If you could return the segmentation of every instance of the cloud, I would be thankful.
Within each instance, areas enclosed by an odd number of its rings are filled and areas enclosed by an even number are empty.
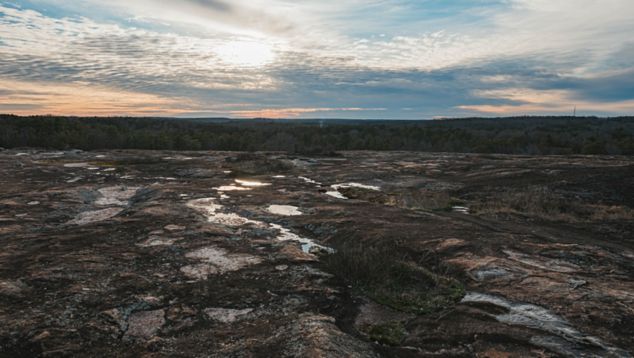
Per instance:
[[[112,88],[80,85],[65,85],[45,83],[4,80],[0,82],[0,92],[7,93],[0,98],[0,110],[25,115],[36,113],[45,114],[100,116],[120,115],[141,116],[155,115],[170,116],[180,115],[189,112],[192,104],[183,99],[163,98],[157,95],[127,92]]]
[[[152,104],[163,101],[167,114],[203,113],[238,116],[343,117],[424,118],[510,112],[565,113],[572,102],[601,113],[632,113],[628,102],[634,98],[634,42],[628,38],[634,30],[634,5],[625,0],[608,0],[604,2],[562,0],[557,2],[520,0],[448,3],[436,0],[421,1],[343,0],[338,2],[274,0],[183,0],[151,0],[99,2],[87,0],[82,15],[47,15],[32,8],[0,5],[0,84],[22,83],[21,91],[57,88],[86,92],[91,86],[113,97],[118,90],[132,98],[146,98]],[[61,104],[70,98],[51,95],[44,107],[35,97],[19,98],[12,93],[13,108],[5,97],[4,106],[38,114],[51,108],[72,109]],[[267,54],[267,59],[231,60],[232,53],[252,55]],[[40,0],[63,10],[73,6],[66,1]],[[128,111],[131,107],[122,102],[111,111]],[[241,44],[257,44],[258,51],[240,48]],[[116,99],[126,103],[126,95]]]
[[[506,100],[507,104],[483,104],[458,106],[458,108],[486,114],[503,116],[514,115],[541,114],[556,114],[567,115],[572,114],[573,110],[578,113],[584,115],[605,114],[616,115],[620,113],[634,113],[634,99],[618,101],[604,102],[589,100],[579,100],[574,92],[567,90],[545,90],[541,91],[525,88],[508,88],[501,90],[480,91],[475,94],[479,97]]]

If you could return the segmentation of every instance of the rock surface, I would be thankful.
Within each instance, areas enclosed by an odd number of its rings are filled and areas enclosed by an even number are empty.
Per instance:
[[[547,157],[418,153],[345,152],[341,156],[308,158],[271,153],[250,154],[206,152],[115,151],[95,153],[76,151],[54,152],[4,150],[0,158],[0,356],[296,357],[421,357],[444,356],[508,357],[531,356],[629,357],[634,347],[634,159],[608,156]],[[405,312],[392,303],[373,301],[342,272],[333,272],[325,259],[352,243],[389,242],[426,265],[420,272],[436,271],[459,282],[467,295],[449,308],[426,313]],[[392,343],[378,343],[370,333],[378,327],[398,327],[399,338]]]

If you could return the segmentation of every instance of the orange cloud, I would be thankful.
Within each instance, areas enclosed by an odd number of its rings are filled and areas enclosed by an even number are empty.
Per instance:
[[[45,114],[87,116],[173,116],[189,112],[184,107],[189,104],[180,99],[174,99],[164,98],[156,95],[126,91],[105,87],[74,83],[70,84],[36,83],[2,79],[0,83],[0,92],[8,93],[0,97],[0,112],[4,112],[22,115],[41,115]]]
[[[597,102],[575,99],[573,95],[570,91],[562,90],[549,90],[539,91],[530,89],[518,88],[513,89],[480,91],[476,91],[476,95],[483,98],[502,99],[516,102],[519,104],[505,104],[497,105],[487,104],[458,106],[459,109],[474,111],[482,113],[504,116],[510,115],[543,114],[549,113],[556,114],[571,114],[575,106],[579,113],[588,112],[596,113],[601,112],[608,114],[613,113],[625,113],[629,112],[634,113],[634,100],[630,100],[615,102]]]

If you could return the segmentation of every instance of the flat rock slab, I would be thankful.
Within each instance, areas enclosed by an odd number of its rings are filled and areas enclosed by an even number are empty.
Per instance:
[[[125,335],[128,338],[145,339],[149,339],[156,335],[157,333],[165,323],[165,314],[164,310],[156,310],[152,311],[144,311],[133,313],[128,320],[128,328]]]
[[[201,261],[201,263],[193,265],[188,265],[181,268],[181,272],[190,278],[197,279],[206,279],[209,275],[226,273],[239,270],[245,267],[258,264],[263,261],[261,258],[247,254],[229,253],[225,250],[221,248],[211,246],[202,248],[188,253],[185,256],[190,259]]]

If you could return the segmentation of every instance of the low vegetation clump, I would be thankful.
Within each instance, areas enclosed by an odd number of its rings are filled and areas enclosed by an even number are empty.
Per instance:
[[[634,220],[634,210],[622,205],[599,204],[565,196],[549,187],[540,185],[521,189],[509,189],[496,192],[491,196],[472,205],[473,211],[479,214],[495,215],[500,214],[513,214],[539,218],[544,220],[570,222],[593,221]]]
[[[414,189],[402,191],[395,193],[388,193],[372,191],[356,188],[339,189],[347,198],[364,200],[389,206],[413,210],[450,211],[453,206],[458,205],[464,205],[464,202],[452,197],[448,191],[418,189]]]
[[[379,303],[400,311],[418,314],[428,314],[449,308],[456,304],[464,295],[464,289],[461,283],[447,274],[448,269],[436,260],[434,253],[411,253],[392,243],[364,243],[350,239],[334,254],[323,258],[328,270],[340,277],[344,278],[357,294],[365,296]]]
[[[387,345],[396,346],[400,344],[407,335],[405,328],[401,322],[396,321],[369,327],[368,334],[371,340]]]

